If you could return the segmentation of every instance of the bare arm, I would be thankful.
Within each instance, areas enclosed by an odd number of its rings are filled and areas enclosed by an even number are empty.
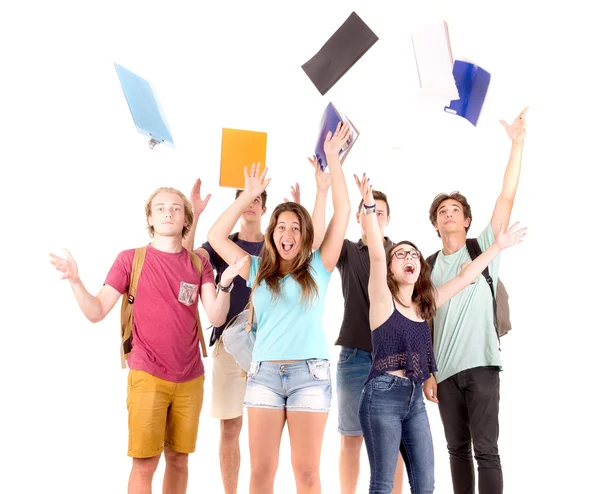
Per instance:
[[[257,165],[253,164],[249,175],[245,169],[246,185],[244,190],[238,197],[225,211],[216,221],[208,232],[208,240],[212,247],[227,264],[231,265],[237,260],[247,256],[247,253],[236,244],[228,238],[236,223],[247,207],[251,204],[253,200],[263,192],[270,181],[270,179],[263,180],[266,174],[267,168],[260,174],[260,164]],[[250,263],[246,263],[240,270],[239,275],[246,280],[248,280],[250,267]]]
[[[381,237],[381,233],[378,224],[375,212],[375,208],[364,207],[363,215],[367,211],[371,212],[365,216],[365,227],[370,263],[370,270],[368,287],[369,301],[370,305],[369,316],[371,330],[380,326],[389,318],[392,305],[392,296],[387,284],[387,266],[385,249]],[[372,188],[369,183],[369,179],[363,174],[362,181],[354,174],[355,181],[361,193],[365,206],[371,206],[376,204],[372,193]]]
[[[338,155],[342,145],[348,137],[349,131],[349,125],[345,123],[342,127],[339,123],[335,133],[333,136],[329,133],[326,139],[324,146],[326,157],[330,172],[332,185],[333,211],[333,215],[330,221],[322,243],[320,249],[322,261],[325,268],[331,273],[336,265],[339,257],[349,221],[350,213],[350,201],[346,182]]]
[[[318,250],[322,244],[325,235],[326,223],[326,205],[329,187],[331,186],[331,175],[323,171],[317,160],[316,156],[308,159],[315,169],[315,177],[317,190],[312,217],[314,232],[313,250]]]
[[[501,224],[508,225],[510,220],[519,181],[521,168],[522,154],[526,129],[526,120],[525,118],[528,108],[525,108],[510,126],[503,120],[501,122],[510,138],[512,142],[511,150],[508,163],[505,171],[502,190],[496,202],[491,221],[492,228],[496,237],[499,233]]]
[[[494,243],[480,255],[466,266],[458,275],[438,288],[437,293],[436,307],[440,307],[477,278],[483,271],[503,249],[508,248],[514,245],[521,243],[526,233],[526,228],[515,230],[518,225],[518,221],[507,231],[502,227]]]
[[[199,219],[200,216],[206,207],[212,195],[208,194],[205,199],[201,199],[201,195],[200,191],[201,185],[201,180],[199,177],[195,182],[190,195],[190,202],[192,203],[193,213],[193,221],[191,226],[189,224],[190,230],[183,240],[183,247],[191,252],[194,250],[194,243],[196,230]]]
[[[67,256],[65,259],[50,253],[51,263],[55,266],[57,270],[63,273],[62,279],[68,279],[78,304],[87,319],[94,323],[98,322],[104,319],[122,295],[115,289],[108,285],[104,285],[96,297],[88,292],[78,275],[78,268],[76,262],[68,251],[66,251]]]

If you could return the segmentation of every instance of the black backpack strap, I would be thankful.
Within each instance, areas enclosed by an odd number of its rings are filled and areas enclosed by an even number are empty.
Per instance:
[[[497,324],[497,305],[493,283],[493,281],[489,272],[488,266],[486,266],[482,273],[487,282],[492,294],[493,304],[493,314],[494,324],[497,336],[499,341],[499,334]],[[466,243],[467,249],[470,257],[473,260],[480,255],[482,251],[476,238],[467,238]]]
[[[438,255],[440,251],[438,251],[426,258],[426,261],[429,265],[432,272],[438,256]]]

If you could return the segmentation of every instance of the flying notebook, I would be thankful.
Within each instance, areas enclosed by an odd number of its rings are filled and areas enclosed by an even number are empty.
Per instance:
[[[453,60],[447,24],[445,20],[414,32],[411,35],[420,85],[422,89],[447,96],[449,101],[460,98],[453,76]]]
[[[244,167],[248,167],[248,172],[250,172],[250,168],[253,163],[261,163],[261,171],[266,165],[266,157],[267,133],[261,132],[223,128],[222,133],[221,159],[220,170],[220,186],[225,187],[230,187],[238,189],[243,189],[245,184]]]
[[[339,122],[345,123],[348,122],[350,126],[350,131],[348,139],[341,149],[339,154],[340,160],[343,163],[360,134],[358,130],[346,116],[336,108],[334,104],[330,102],[323,113],[319,126],[319,134],[315,150],[315,154],[322,170],[325,170],[327,163],[324,150],[324,142],[329,131],[334,133]]]
[[[454,63],[453,73],[460,97],[461,98],[451,101],[450,105],[444,108],[444,111],[458,115],[466,119],[474,126],[477,124],[490,82],[491,77],[490,73],[478,66],[464,61],[456,60]]]
[[[356,13],[352,13],[342,25],[329,39],[318,52],[318,53],[301,67],[322,95],[326,94],[334,85],[378,40],[377,36],[362,20]]]
[[[149,144],[152,149],[155,145],[163,142],[175,148],[174,142],[165,117],[156,94],[149,82],[134,73],[115,63],[115,67],[127,102],[137,130],[142,134],[150,138]]]

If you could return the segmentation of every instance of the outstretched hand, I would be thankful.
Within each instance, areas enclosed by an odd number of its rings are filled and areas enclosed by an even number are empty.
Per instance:
[[[348,139],[350,132],[350,127],[348,123],[342,125],[340,121],[336,127],[336,131],[332,134],[330,130],[326,137],[324,144],[324,151],[326,155],[335,155],[337,156]]]
[[[291,192],[292,202],[299,204],[301,204],[300,201],[300,187],[298,183],[294,184],[296,185],[291,186]],[[284,201],[285,203],[289,202],[289,199],[285,196]]]
[[[267,187],[271,180],[270,178],[266,179],[265,178],[268,168],[265,167],[261,174],[260,169],[260,163],[252,163],[250,171],[248,174],[248,168],[244,166],[245,185],[244,190],[250,193],[250,194],[253,199],[261,194]]]
[[[358,175],[354,174],[355,181],[358,187],[365,206],[370,206],[375,204],[375,201],[373,197],[372,186],[370,183],[370,179],[366,177],[366,173],[363,173],[362,179],[359,180]]]
[[[77,283],[79,280],[78,271],[78,267],[74,259],[68,250],[64,249],[67,258],[63,258],[54,254],[50,253],[51,258],[50,263],[59,271],[63,274],[61,279],[66,279],[73,283]]]
[[[236,257],[235,261],[226,268],[222,273],[220,281],[221,285],[226,287],[230,285],[233,281],[239,274],[244,265],[246,264],[250,257],[246,255],[239,259]]]
[[[315,175],[316,185],[318,190],[327,190],[331,185],[331,176],[328,172],[323,171],[318,161],[317,157],[313,155],[313,156],[308,158],[308,160],[311,164],[315,170]]]
[[[501,225],[499,234],[498,234],[495,242],[502,250],[513,246],[521,243],[526,235],[527,228],[525,227],[517,230],[518,225],[519,227],[519,222],[515,222],[507,231],[502,223]]]
[[[526,107],[518,116],[511,125],[508,125],[506,121],[500,119],[500,122],[513,142],[523,142],[525,138],[526,132],[526,115],[529,107]]]
[[[199,177],[194,184],[189,198],[193,209],[194,215],[199,216],[203,212],[207,205],[211,197],[211,194],[208,194],[203,200],[201,197],[201,191],[200,193],[201,185],[201,180]]]

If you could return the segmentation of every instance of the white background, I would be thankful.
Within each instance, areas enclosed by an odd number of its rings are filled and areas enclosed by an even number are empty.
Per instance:
[[[0,410],[4,444],[0,492],[124,493],[131,463],[127,456],[126,371],[119,369],[119,307],[96,326],[81,315],[67,282],[61,282],[48,261],[48,253],[68,247],[79,264],[82,279],[90,291],[97,292],[118,252],[147,242],[143,203],[158,186],[172,186],[188,193],[196,177],[203,178],[202,193],[214,193],[197,233],[197,243],[204,240],[209,226],[233,198],[233,190],[218,188],[221,127],[268,131],[269,213],[297,180],[302,186],[302,202],[311,209],[315,188],[307,156],[312,153],[322,110],[333,99],[362,132],[343,168],[348,176],[366,171],[375,185],[390,196],[392,219],[388,233],[393,240],[413,239],[426,255],[441,247],[428,218],[428,207],[436,192],[459,190],[467,196],[474,211],[473,236],[488,222],[500,187],[511,144],[498,120],[511,121],[526,105],[530,105],[521,181],[512,217],[530,228],[525,243],[503,254],[501,274],[511,296],[513,332],[502,340],[501,434],[500,447],[507,493],[570,493],[596,490],[598,432],[594,373],[599,331],[596,314],[596,203],[599,127],[597,51],[600,38],[588,3],[511,0],[488,2],[259,2],[202,4],[198,2],[106,2],[6,2],[0,20],[2,62],[0,111],[2,208],[1,369]],[[448,22],[454,58],[477,62],[493,75],[477,128],[420,94],[409,32],[441,18]],[[300,68],[355,9],[381,39],[323,98]],[[136,132],[112,62],[119,63],[151,81],[160,97],[177,149],[159,146],[150,152],[146,138]],[[217,450],[219,425],[209,414],[210,385],[206,385],[197,452],[190,457],[189,492],[221,492]],[[339,492],[337,413],[335,400],[326,429],[321,466],[323,493]],[[447,455],[438,410],[428,405],[436,455],[436,492],[451,493]],[[343,301],[337,271],[330,282],[325,319],[333,370],[339,350],[333,346],[340,324]],[[285,431],[275,492],[294,492],[287,435]],[[240,492],[246,492],[249,475],[247,431],[243,428]],[[368,461],[364,454],[358,492],[368,491]],[[361,233],[353,220],[346,235],[355,241]],[[359,194],[350,180],[352,207],[358,206]],[[154,484],[160,493],[162,461]],[[210,376],[211,359],[204,360]]]

